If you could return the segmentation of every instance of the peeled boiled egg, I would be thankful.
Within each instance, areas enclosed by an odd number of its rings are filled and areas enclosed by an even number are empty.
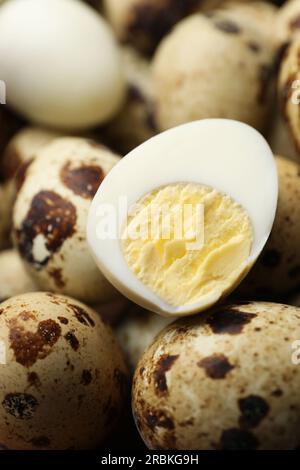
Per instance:
[[[75,130],[87,128],[104,122],[113,116],[122,105],[125,92],[125,84],[118,48],[111,29],[97,12],[82,2],[71,0],[10,0],[0,8],[0,62],[1,78],[6,83],[7,101],[13,108],[35,123],[51,127]]]
[[[273,155],[267,143],[259,133],[248,125],[236,121],[221,119],[208,119],[179,126],[154,137],[135,149],[120,161],[107,176],[98,191],[91,206],[88,221],[88,239],[91,250],[100,269],[113,285],[129,298],[143,307],[166,316],[181,316],[205,310],[234,289],[249,271],[261,252],[269,236],[275,216],[278,192],[277,173]]]

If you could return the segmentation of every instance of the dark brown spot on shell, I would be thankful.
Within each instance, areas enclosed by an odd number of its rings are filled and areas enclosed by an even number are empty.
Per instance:
[[[128,97],[130,101],[140,102],[141,103],[145,103],[145,98],[141,90],[134,84],[129,84],[128,89]]]
[[[8,323],[10,331],[9,333],[10,345],[15,355],[16,361],[26,367],[30,367],[39,359],[43,359],[51,353],[52,348],[59,338],[61,333],[61,329],[58,323],[50,319],[39,322],[38,327],[36,332],[26,331],[24,327],[21,323],[22,316],[20,315],[12,319]]]
[[[278,267],[281,261],[281,254],[276,250],[265,250],[260,259],[261,264],[266,267],[269,268],[273,268]]]
[[[166,378],[166,374],[171,368],[177,359],[178,359],[179,355],[173,355],[163,354],[158,360],[155,366],[154,375],[155,386],[158,393],[159,393],[163,394],[168,392],[167,382]]]
[[[281,389],[275,389],[271,394],[272,396],[276,397],[280,397],[284,394],[283,393]]]
[[[31,207],[22,223],[20,230],[17,230],[17,236],[18,248],[22,257],[30,263],[35,264],[38,268],[46,265],[53,254],[60,249],[66,239],[72,236],[74,233],[77,216],[76,215],[76,210],[72,203],[64,199],[59,195],[51,191],[42,191],[35,195],[31,203]],[[44,237],[45,248],[48,252],[43,259],[35,260],[33,251],[34,241],[38,235]]]
[[[49,275],[54,281],[55,285],[60,289],[64,288],[65,286],[65,282],[62,273],[62,269],[60,268],[52,268],[52,269],[48,271]]]
[[[170,430],[174,430],[174,424],[173,420],[169,417],[168,417],[164,411],[158,411],[156,412],[150,412],[146,417],[146,422],[148,427],[153,431],[156,427],[163,428]]]
[[[50,441],[48,437],[44,436],[41,436],[34,438],[29,442],[31,442],[33,446],[41,448],[48,447],[49,447],[50,443]]]
[[[220,441],[220,446],[219,446],[221,450],[253,450],[258,447],[259,443],[256,437],[250,432],[246,430],[242,430],[237,428],[233,428],[223,431]]]
[[[60,316],[59,315],[58,319],[60,322],[61,323],[65,325],[66,325],[70,322],[69,321],[67,318]]]
[[[207,321],[212,330],[216,334],[230,334],[234,335],[242,332],[244,326],[252,321],[256,316],[256,314],[245,312],[231,308],[223,308],[219,310],[216,310],[213,316],[209,317]]]
[[[92,375],[90,371],[88,370],[83,370],[81,378],[81,384],[85,385],[86,386],[90,384],[92,380]]]
[[[215,27],[223,32],[230,34],[240,34],[241,32],[241,27],[231,20],[227,19],[222,19],[214,22],[214,25]]]
[[[94,321],[87,312],[86,310],[81,307],[77,305],[71,304],[69,302],[68,307],[71,308],[74,313],[77,320],[82,324],[86,326],[90,326],[93,327],[95,326],[95,322]]]
[[[261,421],[265,418],[269,411],[269,406],[267,402],[261,397],[256,395],[251,395],[240,399],[238,403],[239,404],[239,408],[241,412],[241,416],[239,422],[241,427],[248,428],[253,428],[259,425]]]
[[[229,361],[225,355],[221,354],[214,354],[204,358],[197,363],[200,367],[205,369],[207,376],[213,379],[222,379],[226,377],[226,376],[234,367]]]
[[[72,163],[67,163],[62,169],[60,175],[61,180],[65,186],[71,190],[75,194],[83,198],[92,199],[96,193],[105,176],[103,169],[97,165],[87,165],[83,164],[79,167],[72,168]]]
[[[261,49],[260,45],[257,43],[253,41],[248,41],[247,43],[247,47],[254,53],[259,53]]]
[[[8,393],[2,402],[2,405],[6,412],[18,419],[27,420],[32,418],[38,406],[38,402],[35,397],[29,394],[25,393]]]
[[[29,386],[33,386],[37,388],[40,387],[41,383],[38,374],[35,372],[31,372],[27,374],[27,378],[29,385]]]
[[[68,342],[74,351],[77,351],[79,347],[79,342],[77,338],[73,332],[69,331],[65,336],[66,341]]]

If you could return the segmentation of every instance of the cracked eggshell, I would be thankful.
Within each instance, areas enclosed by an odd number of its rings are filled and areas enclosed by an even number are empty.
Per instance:
[[[240,286],[237,291],[244,296],[271,298],[282,296],[287,294],[299,286],[300,280],[300,254],[299,250],[300,228],[300,208],[299,204],[300,186],[300,166],[296,163],[286,158],[277,156],[276,160],[279,184],[279,194],[277,210],[273,227],[268,241],[261,255],[251,271]]]
[[[143,440],[150,449],[197,450],[296,449],[300,444],[300,417],[297,411],[300,406],[300,367],[292,362],[292,343],[300,336],[300,309],[280,304],[248,302],[244,304],[221,306],[205,315],[179,321],[164,329],[142,356],[135,373],[132,397],[135,420]]]
[[[144,351],[152,342],[158,333],[165,327],[175,320],[172,318],[167,318],[159,316],[154,313],[135,306],[134,306],[129,313],[123,320],[118,327],[116,331],[119,341],[127,357],[127,360],[131,370],[134,371],[138,362]]]
[[[7,103],[34,123],[59,129],[82,130],[105,122],[113,116],[122,105],[125,90],[124,81],[117,44],[110,27],[97,12],[80,1],[70,0],[27,0],[25,4],[22,0],[10,0],[0,9],[0,61],[1,77],[7,85]]]
[[[278,90],[283,117],[286,122],[291,138],[295,145],[298,152],[300,152],[300,127],[299,104],[299,91],[300,69],[299,59],[300,51],[300,33],[292,40],[287,49],[282,60],[280,70],[278,84]]]
[[[48,290],[69,295],[89,303],[107,302],[118,294],[104,277],[96,266],[89,252],[86,239],[86,225],[89,206],[94,195],[105,176],[120,159],[105,147],[88,140],[79,138],[59,138],[38,152],[36,160],[29,167],[22,187],[18,194],[13,214],[13,228],[15,244],[30,274],[42,290]]]
[[[155,135],[156,129],[153,112],[153,90],[150,63],[135,51],[132,47],[124,46],[121,50],[125,76],[127,81],[127,98],[125,103],[119,114],[104,128],[104,135],[113,148],[116,148],[122,155],[126,154],[148,139]]]
[[[0,195],[1,204],[0,211],[0,239],[4,240],[10,237],[12,218],[12,211],[14,202],[18,191],[22,186],[28,167],[34,159],[36,152],[55,138],[59,136],[53,132],[39,128],[27,127],[17,133],[10,141],[4,151],[0,164],[0,179],[1,183],[0,190]],[[2,246],[6,247],[3,241]]]
[[[15,297],[1,304],[0,327],[0,337],[6,347],[6,365],[1,367],[0,416],[0,443],[10,449],[80,449],[95,448],[108,434],[116,423],[126,395],[127,373],[121,351],[110,329],[93,310],[73,299],[48,293],[34,293]]]
[[[0,252],[0,302],[1,302],[11,297],[25,293],[36,291],[38,290],[37,287],[26,271],[17,251],[13,249]]]
[[[194,120],[206,118],[228,118],[242,121],[262,131],[265,127],[273,96],[274,60],[273,48],[260,33],[258,29],[249,27],[231,15],[230,11],[219,10],[211,16],[195,14],[180,22],[158,47],[153,63],[153,68],[155,103],[155,116],[158,127],[163,130]]]

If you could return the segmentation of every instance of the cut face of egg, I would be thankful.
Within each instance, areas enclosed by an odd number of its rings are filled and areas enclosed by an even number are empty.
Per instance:
[[[219,119],[210,119],[189,123],[167,131],[149,140],[124,157],[113,169],[102,183],[91,205],[88,223],[88,239],[91,250],[100,269],[112,284],[126,296],[141,306],[165,316],[181,316],[204,311],[233,290],[247,273],[260,254],[269,236],[275,216],[278,193],[277,172],[272,152],[263,137],[255,130],[247,125],[235,121]]]

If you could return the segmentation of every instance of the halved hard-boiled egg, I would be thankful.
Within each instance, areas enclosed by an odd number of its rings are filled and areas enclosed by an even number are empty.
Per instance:
[[[230,292],[240,283],[260,254],[269,236],[275,216],[278,193],[277,172],[272,152],[264,139],[257,131],[245,124],[231,120],[217,119],[208,119],[179,126],[154,137],[131,152],[116,165],[102,183],[91,205],[88,222],[88,239],[91,250],[100,269],[112,284],[126,296],[141,306],[165,316],[181,316],[206,310]]]

